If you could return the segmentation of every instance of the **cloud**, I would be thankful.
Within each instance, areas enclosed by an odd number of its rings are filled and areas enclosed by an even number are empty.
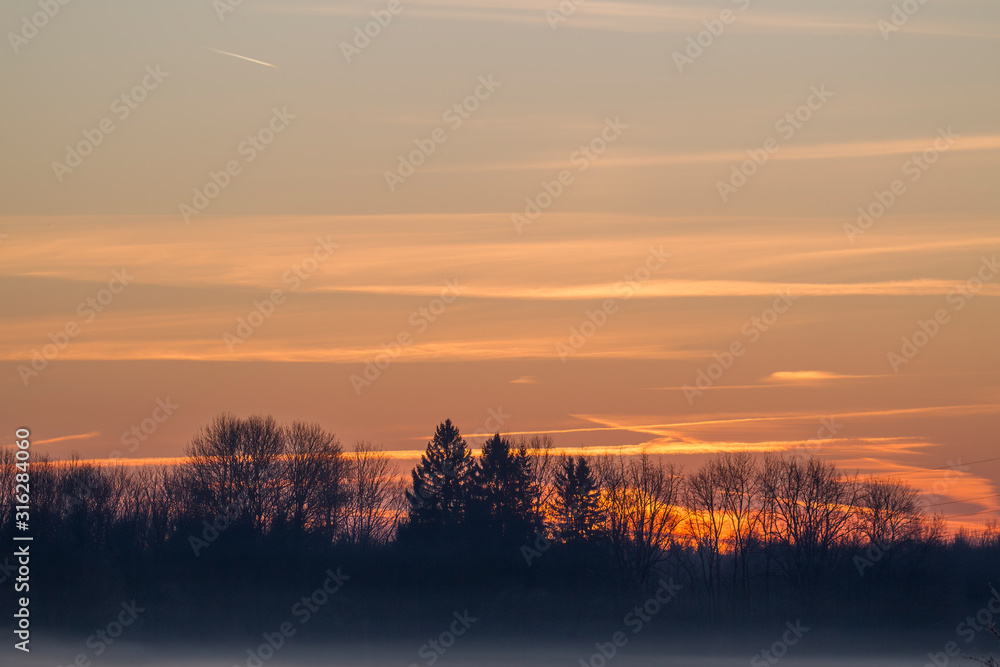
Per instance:
[[[783,146],[769,157],[769,161],[801,161],[870,158],[921,153],[931,145],[936,136],[883,140],[839,141],[814,144]],[[619,154],[602,156],[600,162],[601,168],[646,168],[670,166],[687,166],[701,164],[733,164],[747,160],[745,149],[694,152],[646,153]],[[423,171],[450,172],[525,170],[558,170],[567,168],[567,160],[563,156],[558,158],[516,162],[498,162],[471,164],[429,165]],[[991,151],[1000,149],[1000,134],[960,136],[955,140],[948,152]]]
[[[633,282],[634,291],[630,298],[740,297],[747,296],[774,296],[786,291],[796,296],[944,296],[956,289],[965,280],[916,279],[872,282],[822,283],[789,282],[785,283],[729,280],[712,280],[652,279],[641,283]],[[622,297],[624,285],[630,284],[624,282],[571,285],[556,285],[544,287],[522,286],[465,285],[462,290],[463,298],[477,297],[481,298],[531,300],[591,300]],[[433,297],[440,293],[441,285],[392,285],[327,286],[316,290],[333,293],[345,293],[424,296]],[[987,283],[979,295],[1000,296],[1000,284]]]
[[[842,379],[861,377],[874,377],[872,376],[860,376],[846,375],[824,371],[779,371],[773,373],[765,379],[768,381],[816,383],[829,380]]]
[[[204,47],[205,49],[219,54],[226,55],[271,68],[279,68],[278,66],[270,63],[234,53],[217,49],[210,47]]]
[[[561,28],[608,31],[629,33],[686,34],[704,30],[703,21],[718,19],[719,9],[693,5],[588,0],[564,22],[559,24]],[[559,4],[554,2],[540,4],[529,0],[407,0],[406,15],[435,20],[518,24],[549,28],[550,14],[558,14]],[[727,29],[732,32],[766,34],[880,34],[875,21],[860,15],[855,20],[844,20],[841,10],[835,14],[793,12],[783,13],[755,10],[745,13],[736,12],[736,18]],[[298,15],[368,18],[372,5],[361,3],[334,2],[326,4],[276,5],[257,8],[259,12]],[[994,37],[994,33],[985,33],[972,26],[961,25],[926,24],[906,27],[909,33],[941,36]]]
[[[36,446],[39,445],[53,444],[67,441],[88,439],[96,437],[100,435],[100,431],[91,431],[93,432],[69,435],[35,441],[32,444]]]

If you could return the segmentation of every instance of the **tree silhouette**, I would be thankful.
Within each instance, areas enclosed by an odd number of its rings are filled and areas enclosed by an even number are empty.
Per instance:
[[[307,528],[321,529],[332,539],[343,522],[342,511],[346,504],[346,480],[348,468],[341,446],[334,434],[324,430],[318,423],[293,422],[283,428],[284,448],[282,484],[283,488],[281,518],[287,526],[300,536]]]
[[[993,521],[981,532],[966,528],[949,538],[943,515],[930,516],[911,487],[899,479],[857,478],[824,461],[773,455],[717,454],[692,474],[656,457],[557,458],[544,440],[515,442],[495,433],[475,459],[451,422],[441,423],[413,475],[414,488],[406,495],[390,457],[365,443],[345,457],[333,435],[314,424],[280,424],[270,417],[221,415],[196,434],[181,465],[129,466],[31,456],[30,466],[0,447],[0,538],[9,542],[23,530],[14,519],[30,476],[30,533],[45,548],[31,554],[46,577],[32,581],[32,594],[46,611],[38,620],[53,628],[90,630],[124,599],[139,599],[162,629],[211,634],[239,628],[271,628],[287,612],[287,598],[316,584],[312,576],[339,562],[352,574],[350,601],[330,602],[316,627],[349,634],[380,627],[424,632],[423,620],[477,597],[503,627],[559,631],[622,613],[664,579],[682,585],[683,593],[660,613],[682,623],[729,622],[720,610],[731,609],[733,623],[764,623],[802,616],[845,626],[918,628],[982,604],[981,584],[994,576],[1000,545],[1000,523]],[[0,584],[17,573],[15,558],[0,556]],[[416,529],[396,530],[401,513]],[[543,516],[553,531],[538,530]]]
[[[514,449],[509,438],[496,434],[484,443],[476,468],[474,489],[477,520],[481,521],[481,527],[489,537],[505,542],[525,543],[540,526],[540,518],[535,510],[539,489],[534,479],[532,463],[525,446]]]
[[[271,524],[277,511],[281,480],[280,458],[285,451],[285,432],[271,416],[256,415],[243,419],[228,413],[220,415],[192,439],[187,451],[190,458],[185,470],[195,506],[205,516],[236,515],[238,523],[244,523],[259,533]]]
[[[470,497],[474,466],[472,455],[458,429],[449,419],[437,426],[434,435],[417,465],[412,472],[412,488],[406,491],[409,513],[409,525],[412,529],[433,528],[455,528],[463,522]]]
[[[598,467],[601,486],[605,537],[610,545],[619,570],[628,578],[638,582],[645,582],[656,565],[665,559],[675,544],[674,534],[683,517],[679,508],[683,476],[675,465],[654,462],[646,453],[627,461],[624,457],[600,460]]]
[[[598,534],[601,520],[600,492],[598,482],[591,469],[586,458],[581,456],[576,459],[568,457],[562,460],[554,479],[557,497],[555,509],[560,535],[564,541],[573,543],[591,540]]]
[[[402,497],[401,490],[394,477],[392,461],[382,450],[366,442],[358,442],[350,459],[350,472],[348,482],[348,509],[344,534],[345,541],[363,547],[370,547],[387,543],[394,534]]]

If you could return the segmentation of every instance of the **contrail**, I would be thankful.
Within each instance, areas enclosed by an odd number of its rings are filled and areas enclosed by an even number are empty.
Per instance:
[[[280,68],[280,67],[269,63],[226,51],[221,50],[210,47],[203,47],[209,50],[217,53],[227,55],[269,67],[276,68]]]

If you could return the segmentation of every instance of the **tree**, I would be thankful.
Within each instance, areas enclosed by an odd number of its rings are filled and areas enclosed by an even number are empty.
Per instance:
[[[759,527],[763,504],[760,500],[759,478],[756,458],[748,452],[723,452],[713,462],[720,487],[722,508],[729,521],[729,531],[728,540],[731,545],[734,556],[733,567],[733,597],[734,609],[737,602],[736,591],[742,589],[749,611],[750,599],[750,577],[749,566],[750,548]]]
[[[283,487],[281,516],[286,524],[299,535],[308,529],[323,530],[328,538],[332,538],[340,527],[346,496],[346,482],[347,466],[340,443],[334,434],[324,430],[318,423],[293,422],[283,428],[284,452],[282,477]]]
[[[412,472],[412,488],[406,491],[409,513],[409,525],[415,528],[453,528],[463,523],[470,498],[474,464],[471,453],[456,427],[447,419],[438,426],[421,459]]]
[[[776,470],[763,479],[774,487],[763,489],[764,496],[773,500],[776,517],[776,537],[787,558],[779,562],[795,585],[801,588],[810,588],[816,584],[829,558],[832,549],[853,533],[859,486],[856,479],[847,477],[832,464],[812,457],[804,461],[797,458],[776,460]]]
[[[525,543],[540,525],[540,517],[535,513],[536,502],[539,492],[533,476],[533,467],[527,449],[523,444],[515,450],[509,438],[496,434],[484,443],[481,454],[477,462],[474,489],[479,519],[488,536],[507,542]]]
[[[563,458],[554,477],[556,496],[555,509],[560,537],[566,542],[577,543],[589,541],[599,534],[602,521],[599,484],[586,458],[581,456],[574,460],[571,456]]]
[[[347,542],[363,547],[368,547],[385,544],[391,539],[396,526],[401,494],[397,490],[391,459],[380,449],[367,442],[358,442],[350,459],[350,470],[348,480],[348,501],[344,534]]]
[[[217,515],[237,517],[233,522],[246,524],[259,534],[271,526],[276,513],[281,483],[281,457],[285,451],[285,432],[271,416],[253,415],[243,420],[229,412],[218,416],[193,438],[187,449],[189,460],[184,468],[195,511],[209,517]]]
[[[688,510],[687,523],[701,570],[701,574],[710,603],[717,612],[721,601],[721,574],[722,544],[728,522],[725,511],[720,471],[717,461],[711,460],[689,477],[685,489],[685,504]]]
[[[599,467],[603,499],[605,531],[620,570],[638,584],[646,583],[654,567],[666,559],[675,538],[674,534],[681,521],[679,498],[682,486],[681,470],[672,464],[655,463],[647,454],[627,461],[624,456],[603,460]]]
[[[544,517],[553,510],[555,493],[554,476],[556,471],[558,459],[552,453],[554,442],[551,436],[544,436],[534,435],[528,440],[521,439],[519,447],[528,449],[530,468],[533,483],[538,493],[534,498],[533,512],[538,517]]]
[[[898,543],[914,540],[920,537],[923,525],[923,516],[920,510],[917,491],[904,482],[895,481],[888,478],[868,479],[860,484],[858,502],[858,513],[862,531],[872,545],[876,545],[879,549],[890,550]]]

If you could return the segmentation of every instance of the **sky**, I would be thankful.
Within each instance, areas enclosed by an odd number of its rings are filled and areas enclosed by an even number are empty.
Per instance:
[[[407,465],[439,422],[449,417],[466,433],[550,434],[559,447],[665,456],[693,470],[716,451],[806,452],[868,474],[891,474],[911,482],[956,524],[979,525],[1000,510],[996,433],[1000,430],[998,159],[1000,148],[1000,7],[988,1],[752,0],[683,3],[496,0],[402,0],[363,2],[224,0],[37,2],[10,0],[0,10],[2,83],[0,153],[0,441],[10,443],[17,427],[31,428],[37,450],[58,457],[157,459],[180,456],[192,434],[222,410],[320,422],[349,447],[361,439],[381,443]]]

